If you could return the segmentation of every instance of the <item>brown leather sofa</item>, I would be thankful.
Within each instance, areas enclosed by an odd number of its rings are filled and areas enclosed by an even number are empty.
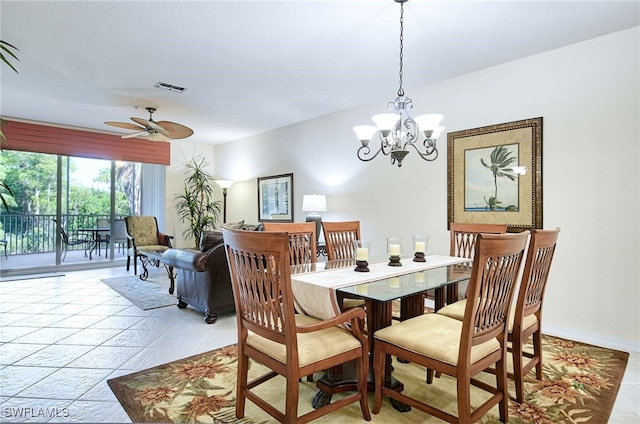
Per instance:
[[[162,262],[168,266],[172,266],[176,273],[176,292],[179,308],[184,308],[190,305],[194,308],[204,312],[204,319],[209,325],[217,320],[218,314],[235,310],[230,274],[224,247],[223,237],[220,231],[213,231],[203,231],[199,245],[200,250],[176,248],[170,248],[163,253]],[[263,225],[246,224],[242,221],[237,223],[227,224],[230,228],[241,229],[249,231],[263,231]]]
[[[176,290],[179,308],[184,308],[190,305],[196,309],[204,312],[204,319],[209,324],[214,323],[219,313],[235,310],[229,270],[225,252],[222,234],[220,231],[204,231],[199,244],[200,250],[173,248],[167,250],[163,253],[162,262],[168,266],[172,266],[177,273]]]

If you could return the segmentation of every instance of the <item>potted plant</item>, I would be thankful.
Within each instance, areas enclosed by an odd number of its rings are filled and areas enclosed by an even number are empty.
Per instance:
[[[185,238],[193,237],[195,242],[195,248],[198,248],[201,235],[204,230],[216,228],[220,215],[222,202],[213,200],[214,193],[213,184],[213,176],[207,172],[205,168],[210,164],[202,157],[195,157],[185,164],[186,169],[185,172],[186,176],[183,193],[175,196],[179,217],[182,223],[189,222],[189,227],[182,233]]]
[[[17,69],[12,64],[7,56],[5,56],[5,53],[14,59],[19,60],[15,54],[10,49],[18,50],[16,47],[0,39],[0,58],[2,62],[9,66],[14,72],[18,73]],[[0,180],[0,200],[6,211],[9,211],[9,206],[6,198],[9,196],[13,197],[10,187],[4,182]],[[6,121],[0,116],[0,153],[2,150],[3,144],[7,141],[3,132],[2,127],[6,125]],[[8,193],[2,193],[4,189]]]

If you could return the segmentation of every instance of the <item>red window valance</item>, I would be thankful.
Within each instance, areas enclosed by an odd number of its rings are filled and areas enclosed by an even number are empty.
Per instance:
[[[170,165],[170,142],[159,142],[136,138],[123,139],[119,136],[90,131],[58,127],[42,124],[29,123],[7,119],[3,130],[8,142],[3,144],[2,149],[88,158]]]

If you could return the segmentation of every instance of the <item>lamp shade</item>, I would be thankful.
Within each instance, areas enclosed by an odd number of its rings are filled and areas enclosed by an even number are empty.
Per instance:
[[[214,180],[214,182],[224,189],[228,189],[234,182],[235,181],[229,180]]]
[[[323,212],[327,210],[326,203],[326,195],[304,195],[303,198],[302,211],[311,212]]]

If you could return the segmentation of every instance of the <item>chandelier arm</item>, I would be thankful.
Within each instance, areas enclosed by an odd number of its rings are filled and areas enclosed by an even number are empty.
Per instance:
[[[384,146],[381,145],[379,149],[372,156],[368,157],[370,154],[371,150],[369,146],[362,146],[358,149],[357,153],[357,157],[362,161],[370,161],[376,158],[381,152],[385,155],[386,155],[390,154],[384,150]]]
[[[406,150],[408,146],[412,147],[421,158],[426,161],[433,161],[437,159],[438,155],[438,151],[434,143],[431,148],[427,147],[425,153],[421,152],[414,142],[408,141],[404,145],[404,149]],[[432,157],[432,155],[436,155]]]

